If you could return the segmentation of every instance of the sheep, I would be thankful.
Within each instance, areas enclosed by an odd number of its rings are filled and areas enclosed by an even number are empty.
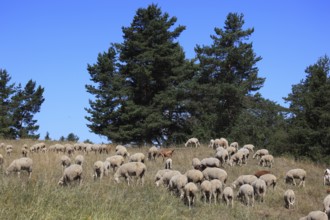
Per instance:
[[[108,172],[107,171],[107,170],[104,165],[104,162],[102,161],[97,161],[94,163],[93,170],[94,172],[93,177],[95,181],[98,178],[100,178],[100,181],[103,177],[103,175],[108,175],[104,173]]]
[[[269,153],[270,152],[266,149],[260,149],[256,151],[253,156],[253,160],[254,158],[258,159],[265,155],[268,155]]]
[[[158,170],[155,176],[155,182],[159,181],[163,176],[165,173],[170,171],[172,170],[165,169],[161,169],[163,170]]]
[[[71,160],[68,156],[64,155],[62,155],[60,159],[60,162],[62,166],[62,170],[66,169],[64,168],[70,166],[71,164]]]
[[[115,152],[119,151],[119,150],[123,149],[127,150],[125,146],[121,145],[117,145],[115,148]]]
[[[243,161],[245,158],[245,156],[242,151],[237,151],[236,153],[231,156],[229,161],[229,165],[232,166],[235,164],[241,166],[243,162]]]
[[[249,150],[250,152],[254,152],[254,145],[250,144],[247,144],[242,147],[245,148]]]
[[[171,193],[173,192],[177,195],[182,199],[184,197],[184,193],[183,189],[184,187],[188,182],[187,176],[186,176],[182,174],[177,174],[173,176],[172,177],[169,182],[169,186],[168,188],[171,192]]]
[[[9,157],[10,156],[13,150],[13,146],[11,145],[7,145],[6,148],[6,153]]]
[[[165,158],[169,158],[172,157],[173,153],[174,153],[174,149],[163,149],[158,152],[158,157],[160,157],[160,155],[163,159],[163,162]]]
[[[114,175],[114,178],[117,183],[119,183],[119,179],[120,177],[124,177],[126,180],[128,185],[130,185],[130,178],[133,176],[135,176],[141,180],[141,185],[144,185],[144,176],[147,169],[145,164],[140,162],[129,162],[124,164],[119,167]]]
[[[187,173],[183,174],[187,176],[188,182],[200,183],[202,182],[204,177],[202,172],[199,170],[192,169],[185,172]]]
[[[244,184],[250,184],[251,186],[252,182],[253,182],[258,179],[256,176],[252,175],[242,175],[238,177],[231,185],[234,189],[238,186],[240,186]]]
[[[254,206],[254,191],[253,187],[249,184],[244,184],[242,185],[241,185],[237,194],[237,198],[239,199],[248,206],[249,205]],[[251,198],[251,202],[250,200]]]
[[[223,185],[221,181],[217,179],[214,179],[210,181],[211,183],[211,191],[212,195],[214,198],[215,205],[217,203],[217,199],[220,199],[221,197],[222,192],[223,188]]]
[[[246,164],[247,161],[245,161],[249,158],[250,152],[247,148],[242,148],[237,151],[238,152],[242,152],[244,156],[242,160],[242,163]]]
[[[165,161],[165,169],[172,169],[172,160],[173,159],[169,158]]]
[[[200,146],[199,140],[196,138],[192,138],[188,139],[189,140],[185,143],[185,147],[187,147],[189,145],[195,145],[195,149],[196,148],[199,146]]]
[[[26,145],[22,147],[21,150],[22,157],[27,157],[28,153],[27,145]]]
[[[299,186],[303,185],[301,186],[305,187],[305,185],[306,171],[302,169],[297,168],[299,169],[293,169],[289,170],[286,174],[285,181],[287,183],[292,182],[293,185],[296,185],[295,179],[299,179],[300,181],[299,185],[297,186]]]
[[[239,147],[239,146],[238,142],[233,142],[228,146],[231,147],[232,147],[236,149],[237,151]]]
[[[140,162],[144,163],[145,159],[145,155],[142,153],[136,153],[132,155],[129,157],[129,162]]]
[[[223,150],[218,150],[216,153],[215,158],[219,159],[221,166],[223,166],[223,164],[228,162],[229,156],[229,154],[227,150],[225,149],[221,149]]]
[[[170,179],[175,175],[180,174],[182,174],[179,171],[175,170],[167,170],[170,172],[165,172],[161,178],[157,181],[155,182],[157,187],[158,186],[161,184],[163,184],[167,189],[168,187]]]
[[[79,156],[78,154],[75,158],[75,163],[79,165],[82,165],[84,161],[84,156],[79,154]]]
[[[219,139],[215,139],[214,142],[213,149],[217,149],[216,148],[221,146],[222,147],[226,149],[227,147],[228,149],[228,142],[225,138],[221,138]]]
[[[153,145],[150,149],[149,147],[148,154],[148,160],[155,160],[158,153],[158,148],[154,146]]]
[[[265,181],[261,179],[258,179],[253,182],[252,183],[251,185],[253,186],[254,192],[255,197],[260,199],[261,202],[265,201],[264,200],[265,195],[266,193],[267,187]]]
[[[259,162],[260,167],[261,166],[268,167],[272,168],[274,161],[274,157],[271,155],[270,154],[262,156]]]
[[[124,162],[124,157],[120,155],[115,155],[113,156],[108,157],[107,156],[106,161],[109,161],[110,163],[110,167],[112,167],[114,173],[116,169],[116,168],[120,167],[125,161]]]
[[[13,160],[9,166],[7,168],[5,173],[8,175],[12,172],[17,172],[18,177],[20,177],[20,172],[23,170],[27,171],[29,175],[29,178],[31,178],[32,172],[33,161],[31,158],[23,157],[18,159]]]
[[[0,168],[2,169],[3,168],[4,160],[3,156],[4,155],[0,154]]]
[[[130,157],[130,155],[125,147],[122,146],[121,148],[118,148],[118,151],[116,148],[116,153],[114,154],[119,155],[125,157],[123,158]],[[120,144],[119,146],[121,146]]]
[[[226,187],[224,188],[222,196],[224,201],[225,201],[227,206],[229,206],[229,202],[230,203],[232,208],[234,205],[233,203],[234,193],[232,188],[228,186],[229,187]]]
[[[204,202],[206,205],[207,200],[208,200],[210,204],[211,202],[212,194],[211,190],[212,186],[211,182],[209,180],[205,180],[201,183],[201,187],[202,198],[201,196],[202,200],[204,197]]]
[[[209,144],[208,147],[210,148],[214,148],[214,144],[215,140],[213,139],[211,139]]]
[[[72,182],[76,180],[80,183],[78,184],[81,185],[82,181],[82,174],[83,170],[81,165],[76,164],[72,164],[64,169],[63,174],[61,178],[58,183],[58,185],[63,186],[65,186]]]
[[[213,167],[209,167],[202,171],[203,175],[206,180],[218,179],[224,184],[226,183],[228,176],[227,172],[224,170],[220,168]]]
[[[205,158],[201,160],[201,170],[203,170],[208,167],[220,167],[220,160],[216,158],[212,157],[208,157],[210,158]]]
[[[323,183],[323,185],[326,185],[330,183],[330,169],[326,169],[324,172]]]
[[[237,148],[233,147],[234,146],[230,146],[225,150],[227,150],[229,158],[234,154],[237,152]]]
[[[302,217],[298,220],[328,220],[328,218],[327,214],[321,211],[317,210],[318,211],[313,211],[309,212],[307,216],[303,217]]]
[[[323,203],[323,207],[324,207],[323,211],[325,211],[328,215],[330,212],[330,195],[328,195],[324,198]]]
[[[275,175],[268,173],[270,174],[265,174],[260,176],[259,179],[261,179],[265,181],[267,187],[273,186],[273,188],[274,190],[277,183],[277,179]]]
[[[290,209],[290,207],[293,207],[295,202],[295,194],[293,190],[291,189],[289,189],[284,192],[284,196],[285,208]]]
[[[269,170],[258,170],[260,171],[256,171],[254,174],[255,176],[259,178],[260,176],[271,173]]]
[[[192,165],[193,169],[200,170],[201,168],[201,161],[197,158],[193,158],[192,161]]]
[[[191,207],[195,202],[195,198],[197,194],[198,190],[198,188],[195,183],[190,182],[186,184],[183,189],[184,193],[184,198],[186,198],[188,202],[189,209],[191,209]]]

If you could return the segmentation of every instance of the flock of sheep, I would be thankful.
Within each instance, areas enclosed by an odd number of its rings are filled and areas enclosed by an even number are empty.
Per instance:
[[[154,146],[148,150],[147,156],[141,152],[135,153],[131,155],[125,146],[117,145],[115,149],[115,155],[107,157],[104,161],[98,160],[93,165],[93,179],[101,179],[112,171],[114,181],[118,183],[122,177],[129,186],[134,178],[144,186],[144,178],[147,172],[146,159],[151,163],[159,157],[163,157],[164,169],[159,169],[154,178],[156,187],[165,187],[172,195],[176,195],[186,203],[190,210],[194,205],[198,194],[200,194],[204,203],[219,202],[223,200],[227,206],[234,207],[234,199],[248,206],[253,206],[256,200],[264,203],[264,201],[267,190],[276,188],[277,178],[271,171],[274,164],[274,158],[267,149],[260,149],[255,151],[253,144],[247,144],[240,148],[237,142],[229,143],[225,138],[221,138],[210,141],[209,147],[214,149],[214,155],[206,158],[191,158],[191,169],[187,170],[183,173],[177,170],[173,169],[173,163],[172,156],[175,150],[171,149],[160,149]],[[20,176],[20,171],[27,171],[30,179],[32,172],[33,162],[31,158],[27,157],[29,153],[45,152],[50,151],[61,153],[60,161],[62,168],[62,177],[58,180],[58,185],[64,186],[76,181],[81,184],[83,177],[83,170],[84,159],[87,154],[91,152],[100,153],[110,153],[110,148],[106,145],[101,145],[80,143],[63,145],[59,144],[52,145],[48,147],[43,143],[38,143],[29,148],[25,144],[21,150],[22,157],[12,161],[5,171],[7,175],[14,171]],[[251,154],[253,160],[259,160],[260,167],[265,167],[264,170],[260,170],[253,174],[240,175],[231,184],[227,184],[228,174],[224,167],[229,166],[247,166]],[[306,171],[299,168],[295,168],[287,171],[284,179],[286,183],[300,187],[305,187]],[[324,211],[313,211],[301,219],[328,219],[328,214],[330,217],[330,194],[323,201]],[[289,209],[293,209],[296,199],[295,192],[291,189],[287,189],[283,194],[284,206]],[[191,138],[185,144],[186,147],[190,146],[201,147],[197,138]],[[0,148],[4,148],[7,155],[10,156],[13,150],[13,146],[1,143]],[[326,169],[324,173],[324,185],[330,184],[330,170]],[[0,153],[0,166],[3,166],[4,158]],[[77,151],[82,152],[73,159],[72,154]]]

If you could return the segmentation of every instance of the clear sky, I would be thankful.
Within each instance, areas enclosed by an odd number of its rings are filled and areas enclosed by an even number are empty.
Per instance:
[[[330,1],[326,0],[309,1],[305,0],[269,0],[265,1],[255,0],[248,1],[244,0],[219,1],[213,0],[166,1],[128,0],[113,1],[105,0],[56,0],[51,1],[37,0],[24,1],[14,0],[0,0],[0,69],[6,69],[11,77],[11,82],[26,84],[30,78],[46,89],[44,95],[45,101],[41,107],[41,111],[34,116],[40,126],[39,133],[42,140],[48,131],[52,139],[58,139],[62,136],[66,137],[71,132],[77,135],[81,141],[88,139],[96,143],[107,142],[106,138],[91,133],[86,125],[88,121],[84,118],[87,114],[84,108],[89,107],[88,100],[93,97],[85,91],[85,85],[91,83],[86,64],[94,64],[98,54],[107,50],[111,43],[119,43],[123,41],[121,28],[130,26],[137,9],[141,7],[145,8],[152,3],[158,4],[162,11],[178,18],[176,25],[185,25],[186,29],[178,39],[186,54],[187,59],[195,56],[194,47],[197,45],[211,45],[210,35],[214,34],[214,27],[223,28],[226,17],[230,12],[244,13],[245,29],[254,27],[255,31],[250,38],[256,55],[264,58],[256,65],[259,69],[259,76],[266,78],[264,86],[260,91],[263,96],[282,105],[286,105],[282,98],[287,96],[291,91],[291,86],[298,83],[305,78],[305,70],[307,66],[315,64],[318,59],[325,55],[330,56]]]

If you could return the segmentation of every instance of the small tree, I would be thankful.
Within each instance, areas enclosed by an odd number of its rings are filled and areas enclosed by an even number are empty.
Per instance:
[[[46,134],[44,138],[46,140],[51,140],[49,133],[50,132],[46,132]]]
[[[69,133],[66,139],[68,141],[73,142],[77,142],[79,139],[79,137],[73,133]]]

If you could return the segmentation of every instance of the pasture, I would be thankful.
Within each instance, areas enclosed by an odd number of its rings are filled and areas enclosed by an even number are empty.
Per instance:
[[[223,201],[219,204],[205,204],[200,198],[200,192],[194,205],[190,211],[187,205],[177,197],[170,194],[163,186],[155,187],[154,178],[157,171],[164,168],[164,163],[161,157],[153,161],[146,160],[147,169],[144,186],[138,185],[134,182],[129,187],[122,178],[119,184],[115,184],[112,170],[101,180],[93,180],[93,165],[96,160],[104,160],[108,157],[115,154],[114,145],[108,155],[104,153],[100,154],[92,152],[84,155],[85,159],[83,166],[83,181],[81,186],[75,184],[65,187],[58,186],[58,182],[62,175],[62,168],[60,164],[60,158],[63,153],[48,152],[44,153],[29,153],[28,157],[33,159],[33,170],[31,179],[28,179],[27,173],[23,171],[20,180],[15,173],[5,176],[5,170],[13,159],[21,158],[21,147],[26,143],[29,147],[36,142],[29,140],[21,140],[17,141],[1,140],[0,142],[13,145],[13,151],[11,155],[6,155],[5,149],[0,149],[5,161],[3,167],[0,171],[0,219],[131,219],[212,219],[297,219],[308,214],[311,210],[323,210],[323,203],[328,187],[323,185],[323,172],[326,166],[314,164],[306,161],[296,161],[286,157],[275,157],[273,168],[263,168],[258,165],[258,160],[249,158],[246,165],[231,167],[225,164],[224,168],[228,174],[227,187],[240,175],[251,174],[260,169],[269,169],[277,178],[277,185],[275,189],[268,189],[263,203],[256,201],[254,207],[248,207],[244,205],[235,198],[233,208],[227,207]],[[175,151],[172,158],[173,162],[173,168],[183,173],[191,168],[191,162],[194,157],[201,159],[214,156],[215,151],[203,144],[198,148],[175,146]],[[301,168],[307,170],[306,187],[304,188],[285,184],[284,179],[285,173],[292,168]],[[293,189],[296,196],[296,202],[293,209],[289,210],[284,207],[283,193],[287,189]],[[148,146],[139,148],[127,148],[130,154],[141,152],[147,156]],[[77,151],[72,155],[72,162],[76,155],[84,153]],[[45,142],[47,147],[55,142]],[[237,193],[238,189],[233,192]]]

